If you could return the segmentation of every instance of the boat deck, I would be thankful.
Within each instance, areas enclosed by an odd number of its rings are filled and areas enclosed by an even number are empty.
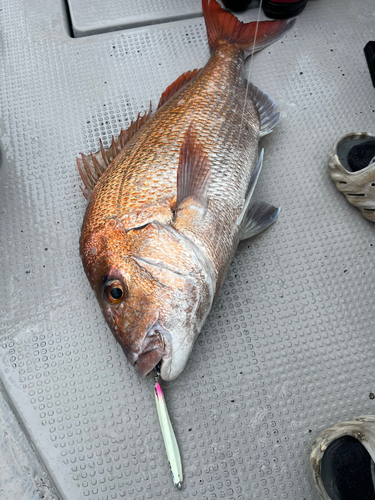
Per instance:
[[[181,493],[174,489],[155,409],[152,378],[140,381],[107,327],[79,260],[78,240],[86,203],[80,191],[75,155],[98,149],[100,137],[105,144],[152,102],[155,106],[163,90],[182,73],[203,66],[210,55],[199,1],[171,1],[4,0],[0,13],[0,140],[1,158],[0,175],[1,307],[0,330],[0,497],[5,499],[174,500],[188,499],[211,500],[317,500],[308,457],[312,441],[326,426],[375,411],[374,325],[375,321],[375,227],[335,189],[327,170],[328,152],[338,138],[349,132],[375,132],[375,92],[362,48],[374,37],[375,6],[372,0],[310,0],[287,37],[255,55],[250,79],[278,103],[282,118],[272,134],[261,140],[266,153],[255,197],[281,207],[279,220],[264,233],[240,245],[220,295],[196,344],[186,369],[176,381],[162,385],[181,450],[185,478]],[[257,20],[257,0],[240,19]]]

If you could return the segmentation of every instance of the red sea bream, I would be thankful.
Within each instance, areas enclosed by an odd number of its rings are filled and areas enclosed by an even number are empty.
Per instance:
[[[258,233],[276,220],[279,209],[251,199],[264,156],[257,151],[260,137],[271,132],[279,117],[274,100],[254,86],[244,82],[243,71],[244,58],[254,48],[258,50],[277,40],[291,28],[294,21],[271,21],[243,24],[232,14],[223,10],[215,0],[202,0],[211,56],[205,67],[182,75],[165,90],[155,113],[141,116],[105,151],[102,145],[100,151],[76,160],[85,186],[83,191],[89,201],[82,228],[80,250],[85,271],[110,328],[122,346],[128,359],[141,376],[145,376],[161,362],[161,377],[165,380],[174,379],[183,371],[192,348],[224,280],[239,241]]]

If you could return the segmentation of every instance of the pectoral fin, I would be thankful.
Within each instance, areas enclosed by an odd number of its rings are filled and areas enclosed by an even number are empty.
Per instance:
[[[254,236],[264,230],[277,220],[280,210],[280,209],[264,202],[253,201],[249,205],[243,220],[241,231],[241,240],[244,240]]]
[[[184,234],[188,234],[196,232],[200,227],[203,219],[205,215],[208,202],[208,187],[211,170],[208,158],[203,149],[202,145],[197,139],[193,131],[191,125],[186,132],[183,144],[180,151],[179,164],[177,172],[177,193],[175,205],[172,206],[173,214],[173,227],[178,231]]]
[[[190,204],[199,205],[205,210],[207,203],[207,192],[210,174],[211,171],[208,158],[204,152],[201,143],[197,140],[191,127],[190,126],[185,135],[184,141],[180,151],[179,164],[177,172],[177,195],[175,211],[176,214],[186,206],[186,201],[190,200]]]

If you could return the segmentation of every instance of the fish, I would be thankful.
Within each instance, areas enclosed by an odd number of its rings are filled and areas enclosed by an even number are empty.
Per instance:
[[[257,51],[278,40],[293,27],[294,20],[284,20],[243,23],[213,0],[202,0],[202,6],[211,55],[206,65],[183,74],[164,91],[156,111],[142,114],[105,149],[101,141],[99,151],[77,158],[77,164],[84,186],[82,192],[88,200],[80,237],[80,252],[85,273],[95,293],[107,324],[122,347],[128,360],[142,378],[159,365],[161,379],[168,381],[177,378],[185,368],[195,341],[202,328],[223,283],[239,242],[261,232],[277,219],[279,208],[251,199],[261,170],[263,154],[258,152],[258,144],[261,137],[271,132],[279,119],[276,102],[253,84],[244,80],[244,60],[251,51]]]

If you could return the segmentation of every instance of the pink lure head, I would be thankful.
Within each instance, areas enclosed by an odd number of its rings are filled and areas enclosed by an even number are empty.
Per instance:
[[[163,398],[163,394],[162,389],[159,383],[157,382],[156,381],[155,388],[155,392],[158,398],[159,399]]]

